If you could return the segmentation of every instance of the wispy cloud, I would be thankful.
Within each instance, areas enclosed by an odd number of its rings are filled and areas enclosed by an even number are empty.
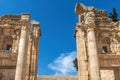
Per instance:
[[[54,74],[56,75],[74,75],[76,72],[75,68],[73,66],[73,60],[74,60],[76,56],[76,52],[75,51],[68,53],[63,53],[59,55],[61,56],[58,57],[52,62],[47,66],[56,73]]]

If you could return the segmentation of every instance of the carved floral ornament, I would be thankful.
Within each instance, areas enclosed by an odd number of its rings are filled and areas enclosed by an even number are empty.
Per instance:
[[[86,32],[88,29],[92,30],[94,30],[89,28],[95,28],[95,23],[94,16],[95,18],[94,12],[89,12],[87,13],[86,14],[84,18],[84,21],[81,22],[77,24],[77,27],[79,27],[84,31]]]
[[[95,23],[94,16],[95,18],[94,12],[88,12],[85,17],[85,24],[87,28],[95,28]]]
[[[77,36],[77,32],[83,32],[80,34],[79,35],[83,36],[84,33],[84,37],[87,33],[87,32],[92,31],[94,30],[94,26],[95,24],[94,23],[90,21],[90,18],[87,22],[89,23],[87,24],[83,24],[82,22],[77,24],[75,31],[75,33],[76,35],[74,36]]]
[[[85,28],[84,25],[80,24],[77,24],[77,26],[75,30],[75,36],[74,34],[75,37],[84,38],[86,35],[86,30],[83,28]]]

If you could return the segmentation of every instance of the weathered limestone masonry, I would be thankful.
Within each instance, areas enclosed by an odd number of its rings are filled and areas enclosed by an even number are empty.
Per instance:
[[[0,80],[120,80],[120,21],[116,22],[112,22],[112,20],[107,16],[107,12],[103,10],[99,10],[94,8],[95,7],[89,7],[85,6],[82,4],[77,4],[76,7],[75,11],[78,15],[79,22],[76,24],[75,33],[77,47],[78,67],[78,74],[75,76],[37,76],[38,56],[38,50],[39,38],[41,34],[39,25],[40,26],[39,22],[35,21],[30,21],[30,15],[28,14],[14,15],[5,15],[0,17]]]
[[[38,58],[38,51],[39,37],[41,34],[40,29],[39,25],[40,26],[39,22],[35,21],[34,20],[30,22],[30,15],[28,14],[23,14],[21,15],[5,15],[0,17],[0,52],[0,80],[78,80],[77,76],[37,76]]]
[[[38,52],[38,48],[40,32],[40,26],[39,22],[35,21],[34,20],[30,22],[30,14],[22,14],[20,15],[5,15],[0,17],[0,80],[37,80],[37,64]]]
[[[93,7],[89,7],[85,6],[82,4],[77,4],[76,7],[75,11],[78,15],[79,22],[77,23],[75,33],[77,47],[78,63],[78,79],[81,80],[120,80],[120,43],[120,21],[116,22],[112,22],[112,20],[107,16],[107,12],[103,10],[98,10]]]

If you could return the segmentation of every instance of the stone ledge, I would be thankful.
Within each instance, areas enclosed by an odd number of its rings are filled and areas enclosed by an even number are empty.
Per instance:
[[[37,80],[78,80],[77,76],[37,76]]]
[[[99,58],[104,59],[111,59],[118,58],[119,59],[120,58],[120,54],[107,53],[105,54],[98,54]]]

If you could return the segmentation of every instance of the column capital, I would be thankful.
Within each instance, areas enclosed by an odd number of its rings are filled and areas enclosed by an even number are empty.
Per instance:
[[[83,36],[85,36],[86,32],[85,26],[83,22],[80,22],[76,24],[76,26],[74,36],[77,37],[78,37],[78,33],[80,38],[80,35]]]
[[[76,27],[76,34],[75,32],[76,37],[83,38],[85,37],[85,31],[78,27]]]
[[[90,28],[95,28],[95,16],[94,12],[90,11],[92,12],[87,12],[85,16],[85,25],[87,29]]]
[[[27,30],[27,26],[23,25],[21,26],[21,30]]]
[[[12,35],[13,40],[16,40],[17,38],[17,36],[16,35]]]
[[[88,12],[85,14],[84,21],[77,23],[76,27],[75,36],[77,36],[77,32],[80,30],[84,32],[84,35],[87,31],[88,32],[92,30],[94,30],[95,26],[95,15],[93,11],[89,11],[91,12]]]

